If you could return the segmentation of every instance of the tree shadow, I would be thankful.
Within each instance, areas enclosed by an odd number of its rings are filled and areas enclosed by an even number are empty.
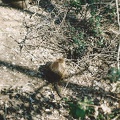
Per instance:
[[[54,102],[54,97],[52,95],[47,97],[43,95],[42,94],[40,91],[43,87],[47,86],[49,84],[45,84],[40,87],[40,88],[36,90],[32,93],[25,92],[23,93],[16,89],[4,89],[1,91],[1,95],[6,96],[6,95],[9,96],[9,100],[7,101],[7,105],[6,107],[5,102],[2,106],[0,104],[0,108],[1,107],[0,110],[3,111],[3,115],[0,115],[1,120],[8,119],[22,119],[24,118],[26,120],[31,120],[36,117],[35,116],[39,114],[40,117],[37,118],[40,119],[44,110],[44,113],[46,109],[51,109],[51,107],[54,109],[58,110],[60,107],[60,105],[59,104]],[[46,112],[46,114],[52,114],[52,111],[48,111],[50,112]],[[36,93],[37,91],[37,95]]]
[[[39,71],[30,69],[26,67],[17,65],[14,65],[9,62],[3,61],[0,60],[0,66],[4,66],[11,70],[12,71],[18,71],[31,77],[34,77],[41,78],[41,73]]]
[[[46,83],[47,85],[52,83],[59,82],[59,80],[58,76],[55,75],[57,74],[52,73],[48,68],[50,62],[46,63],[45,65],[41,65],[38,70],[33,70],[27,67],[22,66],[18,65],[14,65],[9,62],[4,61],[0,60],[0,66],[4,66],[11,70],[12,71],[18,71],[30,77],[34,77],[44,80],[46,80]],[[89,92],[93,93],[92,92],[96,93],[98,92],[103,93],[109,95],[115,95],[115,94],[111,92],[107,92],[101,88],[100,89],[102,90],[98,91],[94,90],[94,89],[91,85],[91,87],[80,86],[77,84],[71,83],[68,81],[69,82],[67,87],[68,89],[72,89],[72,91],[74,91],[78,92],[77,88],[78,89],[82,90],[80,89],[84,88],[86,89],[86,93],[89,94]],[[72,77],[73,76],[80,75],[86,70],[83,70],[79,72],[74,74],[69,75],[65,78],[63,79],[68,79]],[[62,80],[60,84],[59,85],[64,87],[67,83],[66,81]],[[38,88],[36,91],[36,92],[40,90],[42,88]],[[84,92],[84,89],[83,90]]]
[[[22,92],[18,89],[16,89],[10,88],[1,90],[1,95],[4,96],[8,96],[9,98],[9,100],[7,102],[7,107],[5,101],[3,106],[0,105],[0,110],[4,111],[2,115],[0,112],[0,116],[1,120],[3,120],[9,116],[10,118],[17,119],[21,119],[32,120],[38,113],[41,117],[42,115],[42,113],[45,112],[45,114],[52,114],[52,110],[54,109],[58,111],[61,115],[60,110],[61,106],[59,101],[54,102],[55,98],[54,94],[52,93],[51,93],[47,96],[46,97],[42,91],[44,87],[49,85],[53,82],[51,82],[51,78],[49,74],[49,76],[45,75],[48,73],[46,65],[44,65],[40,66],[39,70],[36,70],[36,71],[22,66],[16,65],[11,64],[10,62],[2,61],[0,59],[0,66],[4,66],[8,68],[9,70],[14,71],[18,71],[28,76],[33,77],[39,78],[46,79],[47,78],[47,81],[42,85],[39,87],[35,88],[33,92]],[[118,95],[111,92],[107,92],[101,88],[98,90],[94,89],[91,85],[90,87],[85,86],[81,86],[77,84],[69,82],[67,86],[67,89],[72,90],[74,94],[73,96],[68,95],[70,96],[67,97],[75,97],[79,99],[79,100],[85,97],[86,95],[89,99],[89,94],[92,94],[92,97],[98,96],[102,98],[103,97],[106,99],[112,98],[111,99],[116,102],[117,98],[120,100],[117,96]],[[67,83],[67,82],[63,80],[59,86],[61,87],[65,87]],[[99,101],[94,101],[96,105],[99,105]],[[75,75],[76,74],[74,74],[69,76],[65,79],[69,79],[69,77],[71,77]],[[77,73],[76,75],[80,74],[81,73]],[[65,109],[67,109],[65,105]],[[50,78],[48,78],[46,77],[50,77]],[[63,92],[62,89],[61,92]],[[63,95],[62,98],[64,97]],[[50,111],[45,111],[48,110]]]
[[[4,102],[3,108],[0,104],[0,110],[3,111],[3,114],[0,114],[0,116],[1,120],[10,119],[23,119],[23,118],[27,120],[31,120],[36,116],[34,115],[39,114],[39,116],[42,116],[43,111],[47,113],[48,115],[52,114],[51,108],[59,111],[60,107],[59,103],[58,102],[54,102],[55,98],[55,97],[52,93],[48,96],[45,96],[41,91],[44,87],[49,85],[50,84],[49,82],[45,82],[43,85],[37,88],[35,88],[34,92],[20,92],[20,90],[16,88],[16,89],[9,88],[7,89],[2,89],[1,91],[1,95],[4,96],[8,96],[9,98],[7,102],[7,108]],[[16,65],[14,65],[8,62],[2,61],[0,61],[0,67],[3,66],[7,67],[9,70],[14,71],[18,71],[28,76],[33,77],[41,78],[45,76],[42,73],[40,76],[40,71],[31,70],[31,69],[22,66]],[[40,68],[42,69],[43,67],[43,70],[45,66],[41,66]],[[48,113],[48,111],[46,112],[49,108],[50,111]],[[38,118],[39,119],[42,117]]]
[[[110,92],[108,91],[103,90],[105,89],[99,88],[99,90],[96,90],[93,86],[87,87],[89,86],[81,86],[77,84],[69,82],[69,85],[68,83],[67,88],[73,91],[73,93],[76,93],[74,95],[79,99],[84,98],[82,97],[90,96],[88,95],[92,94],[92,97],[98,96],[102,98],[103,96],[105,99],[109,99],[110,98],[115,101],[119,101],[120,99],[118,96],[117,98],[117,93]],[[63,84],[64,85],[66,82]]]
[[[54,9],[55,7],[56,6],[51,3],[51,0],[40,0],[39,3],[39,7],[40,7],[46,11],[47,12],[52,12]]]

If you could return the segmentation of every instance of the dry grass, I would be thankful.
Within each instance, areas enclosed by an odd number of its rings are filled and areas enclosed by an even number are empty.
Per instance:
[[[42,5],[38,8],[37,6],[32,6],[29,8],[30,12],[26,11],[19,11],[14,9],[8,8],[0,7],[0,10],[5,12],[0,12],[1,17],[0,22],[3,22],[2,26],[0,30],[6,34],[4,37],[3,33],[1,38],[0,53],[0,80],[1,78],[0,88],[1,92],[0,97],[0,119],[7,120],[20,120],[50,120],[59,119],[63,120],[72,119],[69,115],[67,109],[64,108],[65,104],[62,100],[62,102],[51,84],[46,81],[42,76],[44,74],[39,71],[40,68],[48,62],[63,57],[65,58],[67,66],[67,71],[69,76],[59,85],[63,97],[71,98],[72,97],[76,99],[82,99],[86,96],[94,101],[97,100],[100,105],[105,104],[111,109],[120,107],[120,93],[119,89],[120,83],[111,83],[106,77],[110,68],[119,66],[119,42],[120,35],[116,18],[117,16],[115,15],[114,23],[105,23],[106,19],[103,19],[101,28],[103,29],[102,35],[105,39],[103,48],[97,44],[98,39],[93,36],[89,36],[89,35],[85,37],[86,47],[86,51],[81,57],[76,59],[68,57],[68,53],[67,53],[70,48],[69,43],[71,43],[72,37],[70,28],[70,24],[69,18],[71,18],[73,13],[68,16],[69,8],[60,3],[66,0],[62,0],[61,2],[57,2],[53,1],[46,6]],[[71,26],[83,26],[81,22],[85,16],[90,17],[89,12],[82,15],[77,15],[78,21],[72,21]],[[110,4],[116,5],[114,2]],[[74,35],[78,34],[76,31]],[[72,50],[74,47],[72,45]]]

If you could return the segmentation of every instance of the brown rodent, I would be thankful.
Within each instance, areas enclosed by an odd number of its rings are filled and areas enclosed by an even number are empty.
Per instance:
[[[66,69],[65,71],[66,67],[64,58],[60,58],[55,61],[51,63],[49,67],[52,72],[59,76],[60,79],[64,78],[66,73]]]
[[[66,74],[66,66],[64,58],[58,58],[60,59],[56,59],[56,60],[52,62],[48,62],[46,65],[44,72],[44,73],[46,80],[53,83],[58,82],[64,78]]]

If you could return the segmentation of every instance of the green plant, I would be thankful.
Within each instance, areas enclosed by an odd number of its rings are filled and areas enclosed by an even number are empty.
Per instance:
[[[75,30],[77,30],[79,34],[82,32],[84,32],[83,40],[84,38],[84,36],[93,36],[98,38],[98,39],[102,39],[100,38],[99,38],[102,34],[101,23],[101,17],[98,13],[99,10],[97,5],[95,5],[93,4],[99,1],[97,0],[71,0],[70,3],[70,4],[73,8],[74,6],[75,12],[75,13],[79,14],[77,13],[81,14],[81,18],[82,16],[82,15],[84,16],[83,19],[79,20],[81,21],[75,21],[79,23],[75,23],[79,25],[77,26],[75,26]],[[86,10],[83,10],[82,5],[86,5]],[[86,17],[88,11],[88,13],[90,13],[89,17]],[[83,14],[84,14],[85,12],[85,16]]]
[[[107,19],[110,20],[108,21],[112,23],[113,21],[114,23],[115,14],[116,16],[116,11],[115,7],[110,4],[109,4],[105,7],[104,8],[100,13],[100,15],[104,16],[102,17]]]
[[[97,116],[96,120],[106,120],[106,116],[102,113],[99,112],[98,116]]]
[[[72,117],[76,119],[79,118],[84,119],[85,117],[85,110],[81,107],[83,106],[79,106],[81,105],[77,103],[71,103],[73,102],[69,103],[70,112],[68,113],[72,116],[74,116]]]
[[[94,103],[92,101],[87,99],[86,97],[83,101],[76,101],[74,100],[70,101],[66,100],[66,104],[70,105],[69,106],[69,113],[73,118],[78,119],[84,120],[86,115],[91,115],[94,111],[93,107],[91,105]]]
[[[111,82],[115,82],[120,81],[120,69],[116,68],[117,67],[113,67],[109,69],[111,70],[108,71],[108,75],[107,76]]]
[[[74,119],[85,120],[87,119],[85,118],[89,118],[91,120],[109,120],[118,118],[119,120],[120,116],[120,108],[116,109],[113,109],[111,113],[107,114],[109,113],[104,113],[103,109],[99,106],[94,105],[94,104],[90,98],[89,100],[86,96],[84,99],[85,100],[77,100],[72,98],[71,100],[70,100],[66,98],[62,99],[65,101],[66,105],[68,105],[69,115],[73,117]],[[96,107],[100,109],[95,109]],[[97,116],[96,114],[97,112]]]
[[[70,44],[71,48],[68,53],[68,56],[73,59],[76,59],[81,58],[84,53],[86,49],[86,45],[84,41],[83,43],[82,39],[81,41],[79,37],[83,37],[81,36],[77,37],[73,37],[72,43],[71,46]]]
[[[106,25],[108,24],[109,25],[113,18],[114,20],[115,16],[115,10],[114,5],[108,3],[108,4],[101,2],[98,0],[70,0],[70,5],[67,18],[69,18],[68,21],[69,33],[66,35],[72,40],[65,45],[69,45],[66,50],[67,50],[67,58],[78,59],[82,57],[88,50],[87,48],[89,45],[92,46],[99,48],[107,47],[108,45],[108,40],[109,38],[107,34],[105,29],[109,27],[109,26]],[[91,41],[93,42],[89,42],[89,40]],[[69,43],[71,44],[68,44]],[[107,22],[107,24],[106,23]]]
[[[73,51],[75,56],[79,58],[79,56],[80,58],[83,53],[85,49],[85,43],[81,41],[80,41],[79,37],[78,40],[75,36],[73,39],[73,43],[75,44]]]
[[[111,113],[112,114],[107,114],[101,113],[99,110],[99,113],[96,119],[97,120],[119,120],[120,118],[120,109],[113,109]]]
[[[70,5],[77,8],[80,7],[81,7],[81,5],[89,4],[93,4],[99,1],[100,0],[70,0]]]

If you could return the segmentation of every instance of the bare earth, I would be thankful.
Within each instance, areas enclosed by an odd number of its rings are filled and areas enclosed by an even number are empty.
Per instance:
[[[62,41],[66,40],[65,36],[63,35],[62,31],[58,26],[53,24],[53,20],[55,20],[50,17],[50,13],[43,11],[45,10],[40,10],[38,15],[34,15],[27,12],[22,11],[7,7],[0,6],[0,24],[1,22],[0,29],[0,92],[1,90],[0,99],[0,120],[67,120],[73,119],[68,115],[68,111],[63,107],[65,103],[60,103],[60,98],[55,90],[52,85],[47,82],[42,76],[42,74],[39,70],[41,66],[46,64],[46,62],[54,60],[61,57],[66,57],[65,51],[62,48],[59,43]],[[80,70],[81,73],[73,76],[64,80],[64,82],[60,85],[62,97],[71,97],[69,96],[80,98],[84,97],[85,95],[93,98],[93,96],[99,100],[102,100],[101,94],[105,93],[106,101],[110,101],[107,99],[107,95],[110,96],[110,93],[115,91],[117,89],[114,89],[115,84],[109,84],[109,82],[104,82],[99,74],[108,74],[103,71],[108,71],[109,67],[101,58],[102,54],[96,56],[94,55],[91,57],[87,55],[80,60],[76,64],[68,59],[66,59],[67,68],[68,74],[74,74]],[[119,103],[115,100],[113,100],[116,107]],[[116,64],[114,62],[110,62],[111,66]],[[87,62],[87,70],[84,70]],[[116,52],[114,56],[117,56]],[[35,8],[30,8],[33,10]],[[112,97],[108,99],[113,99]]]

